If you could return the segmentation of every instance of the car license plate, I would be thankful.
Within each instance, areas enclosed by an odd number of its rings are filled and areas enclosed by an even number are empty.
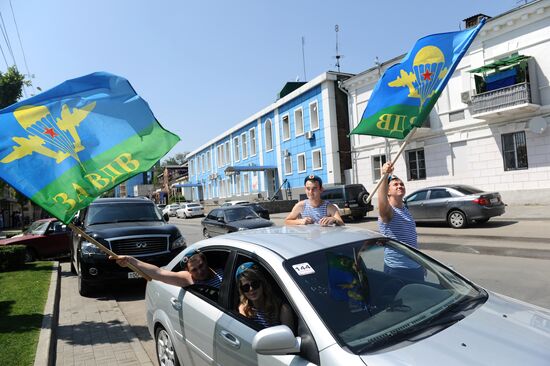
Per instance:
[[[128,274],[128,278],[131,279],[141,278],[141,276],[135,272],[129,272]]]
[[[499,199],[497,198],[491,198],[490,201],[490,203],[495,204],[493,203],[498,203]]]
[[[356,204],[350,204],[349,207],[358,207],[358,204],[354,203]]]

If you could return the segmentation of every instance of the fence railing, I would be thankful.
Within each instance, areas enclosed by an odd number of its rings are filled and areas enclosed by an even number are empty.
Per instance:
[[[528,82],[523,82],[510,86],[472,96],[472,107],[474,115],[482,113],[489,112],[504,108],[531,102],[531,97],[530,86]]]

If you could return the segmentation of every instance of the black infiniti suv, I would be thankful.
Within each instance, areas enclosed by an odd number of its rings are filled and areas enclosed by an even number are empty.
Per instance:
[[[164,217],[152,201],[142,198],[99,198],[85,209],[80,211],[75,219],[74,224],[80,227],[102,244],[117,254],[122,255],[131,255],[143,261],[159,266],[163,266],[169,263],[171,259],[186,247],[186,242],[177,227],[166,222],[168,218]],[[73,232],[72,236],[71,257],[71,270],[78,275],[78,283],[79,293],[83,296],[91,296],[93,288],[114,281],[134,279],[139,277],[131,270],[119,266],[93,244],[86,241],[78,234]]]
[[[339,209],[340,214],[342,218],[351,217],[355,220],[362,219],[368,212],[373,210],[373,207],[371,203],[367,201],[369,194],[363,184],[346,184],[344,185],[327,185],[321,194],[322,200],[327,200],[336,205]]]

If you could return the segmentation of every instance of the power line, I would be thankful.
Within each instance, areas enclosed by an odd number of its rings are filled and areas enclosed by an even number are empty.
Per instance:
[[[14,64],[17,69],[17,66],[9,38],[7,32],[7,28],[6,28],[2,14],[1,10],[0,13],[0,21],[1,23],[0,28],[5,41],[9,52],[12,58]]]
[[[13,19],[15,25],[16,31],[18,38],[24,61],[24,64],[29,78],[30,80],[31,76],[27,62],[20,34],[16,20],[16,19],[11,1],[12,0],[9,0],[11,10]],[[31,86],[33,90],[33,92],[36,92],[32,83]]]
[[[9,67],[9,66],[2,47],[0,44],[0,50],[1,52],[6,65],[6,71]]]

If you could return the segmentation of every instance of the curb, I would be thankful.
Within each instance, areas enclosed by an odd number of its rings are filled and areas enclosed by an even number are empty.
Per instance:
[[[35,357],[34,366],[52,366],[55,362],[55,329],[57,325],[59,313],[60,283],[60,266],[58,261],[54,261],[48,295],[44,310],[44,314]]]

